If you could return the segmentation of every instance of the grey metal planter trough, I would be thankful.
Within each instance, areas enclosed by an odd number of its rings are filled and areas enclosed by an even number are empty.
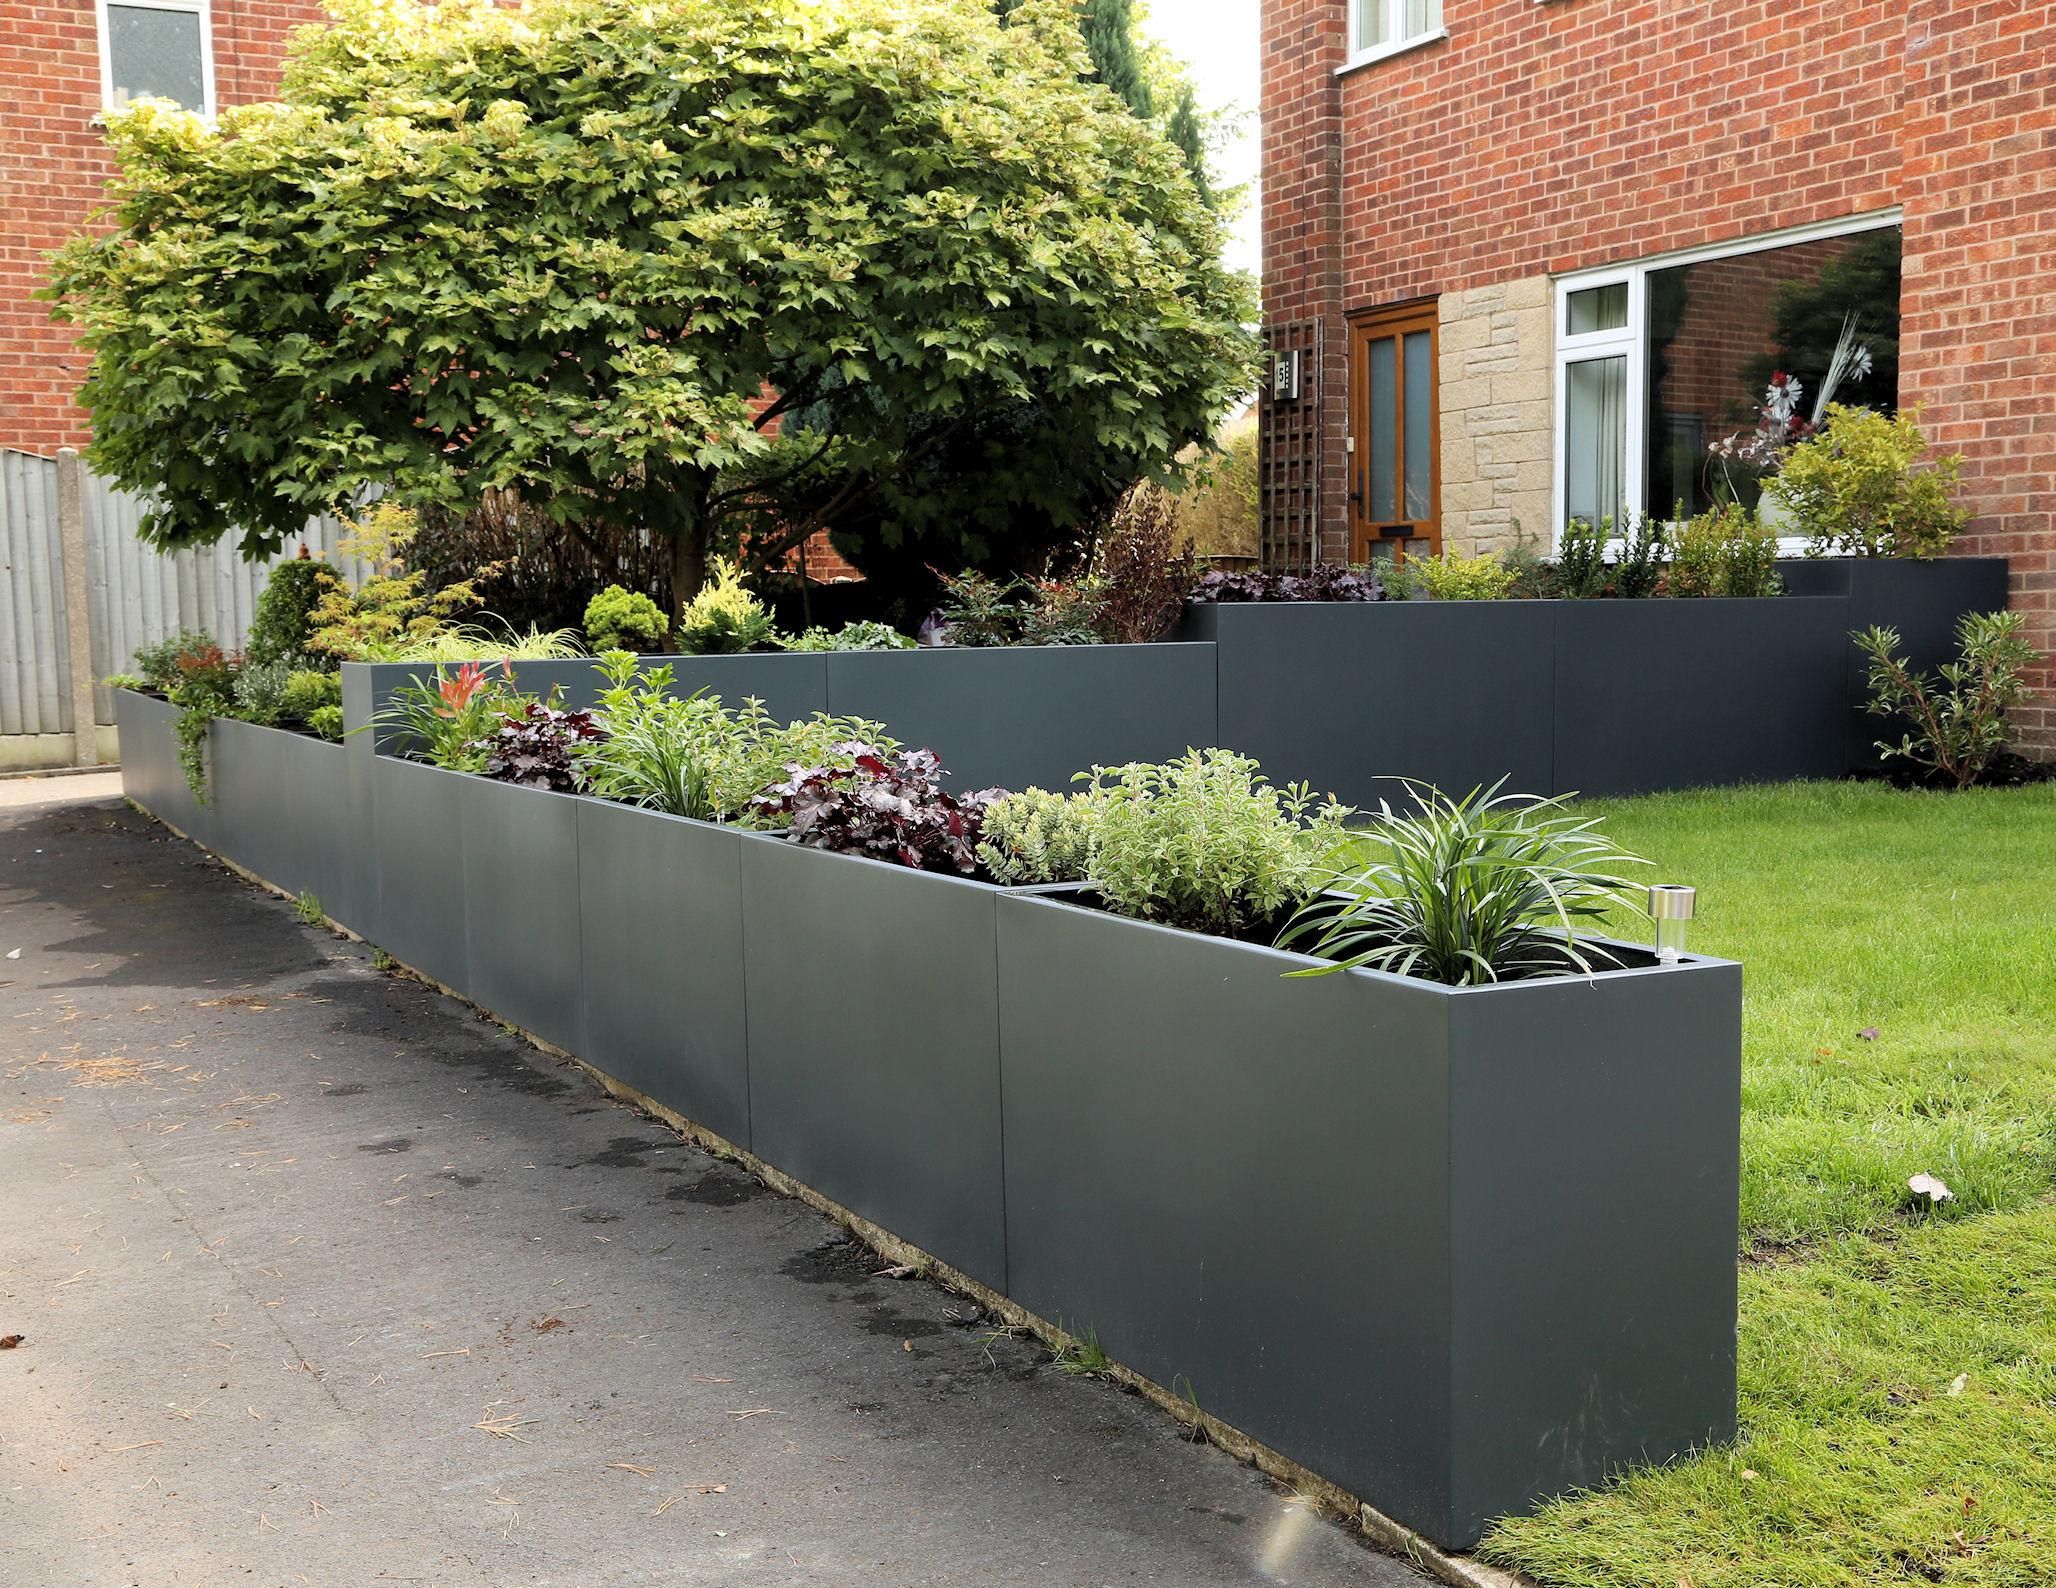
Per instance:
[[[219,718],[210,727],[211,782],[218,849],[230,859],[289,894],[312,894],[330,916],[342,922],[362,918],[372,875],[363,850],[370,830],[369,812],[354,797],[347,774],[347,752],[342,745],[297,732]]]
[[[368,934],[399,959],[751,1150],[761,1159],[1065,1328],[1449,1548],[1468,1548],[1492,1517],[1734,1432],[1741,969],[1713,959],[1466,990],[1361,971],[1288,982],[1303,957],[1113,917],[1061,890],[1017,891],[799,847],[779,838],[522,788],[239,724],[222,739],[226,789],[201,839],[261,874],[329,863],[279,811],[328,782],[377,913]],[[181,812],[168,706],[127,694],[121,700],[128,792],[160,815]],[[376,799],[357,826],[340,760]]]
[[[126,689],[116,691],[116,713],[121,746],[124,795],[160,820],[205,847],[222,852],[215,830],[217,813],[212,804],[200,805],[190,790],[179,762],[176,723],[181,710],[159,696]]]
[[[467,980],[456,983],[472,1001],[556,1046],[576,1052],[584,1038],[580,885],[579,798],[475,776],[452,777],[460,791],[462,862],[459,896],[463,907]]]
[[[741,861],[743,832],[589,798],[576,800],[578,921],[582,939],[584,1042],[574,1050],[602,1071],[745,1148],[752,1146],[745,992]]]
[[[991,885],[798,846],[776,836],[749,835],[741,849],[752,1148],[760,1157],[988,1285],[1005,1289],[1006,1255],[1001,1164],[1000,1064],[994,943],[996,889]]]
[[[1049,895],[997,898],[1009,1294],[1121,1360],[1452,1549],[1475,1544],[1486,1521],[1640,1461],[1659,1461],[1732,1434],[1735,1422],[1740,966],[1714,960],[1466,990],[1363,971],[1290,982],[1303,957],[1120,919]]]

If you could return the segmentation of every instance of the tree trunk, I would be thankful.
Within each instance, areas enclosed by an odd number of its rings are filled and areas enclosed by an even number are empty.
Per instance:
[[[707,582],[712,523],[706,507],[712,480],[704,471],[694,471],[675,481],[662,500],[669,520],[663,526],[671,542],[670,618],[675,626],[682,617],[685,607]]]

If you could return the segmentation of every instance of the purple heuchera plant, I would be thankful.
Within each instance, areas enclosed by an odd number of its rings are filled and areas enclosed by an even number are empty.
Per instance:
[[[1007,792],[992,788],[955,796],[942,787],[943,767],[932,749],[891,752],[857,740],[834,746],[835,760],[849,765],[788,765],[789,778],[764,790],[750,805],[760,815],[789,820],[788,839],[803,845],[894,862],[917,869],[973,875],[980,869],[976,853],[986,809]]]
[[[1386,592],[1377,575],[1367,569],[1339,564],[1317,564],[1301,572],[1266,570],[1237,571],[1213,570],[1201,577],[1189,600],[1196,603],[1259,602],[1367,602],[1385,599]]]
[[[498,729],[477,743],[487,754],[483,775],[502,781],[564,793],[578,792],[580,785],[571,747],[576,743],[601,739],[606,735],[589,711],[563,711],[541,701],[531,700],[504,716]]]

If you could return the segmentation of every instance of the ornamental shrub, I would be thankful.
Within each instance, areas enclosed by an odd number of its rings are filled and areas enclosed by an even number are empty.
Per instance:
[[[1518,576],[1516,570],[1506,566],[1494,551],[1465,556],[1451,549],[1436,557],[1409,557],[1394,571],[1393,581],[1406,599],[1451,600],[1500,600],[1510,595]]]
[[[1016,580],[996,578],[976,570],[967,570],[955,576],[942,575],[942,603],[936,615],[937,644],[970,647],[1004,646],[1018,642],[1027,608],[1020,598],[1021,587]]]
[[[245,664],[237,675],[235,683],[235,716],[239,719],[266,726],[276,724],[281,718],[285,690],[294,670],[291,660],[282,658],[263,663],[250,662],[246,653]]]
[[[1283,915],[1322,887],[1349,811],[1331,801],[1317,807],[1305,784],[1276,788],[1262,776],[1257,762],[1224,749],[1205,749],[1164,764],[1140,763],[1082,774],[1099,809],[1090,875],[1110,909],[1130,916],[1223,936],[1269,936]]]
[[[396,731],[410,754],[450,771],[479,772],[488,758],[487,741],[505,714],[522,706],[525,698],[515,692],[513,671],[504,659],[494,668],[476,661],[463,662],[453,673],[438,665],[432,680],[414,679],[393,691],[386,706],[373,716],[374,725]]]
[[[1199,195],[1180,150],[1095,83],[1071,0],[1026,0],[1007,21],[965,0],[542,0],[516,8],[472,0],[332,0],[325,25],[294,32],[275,102],[232,106],[207,119],[147,97],[107,112],[112,212],[61,255],[51,287],[93,360],[82,396],[97,418],[90,462],[106,478],[155,496],[144,532],[165,549],[231,537],[257,556],[368,489],[457,515],[506,490],[559,525],[642,529],[670,555],[674,603],[694,595],[710,557],[768,519],[774,537],[827,523],[856,556],[911,548],[919,563],[1004,565],[1141,475],[1167,474],[1248,384],[1256,350],[1252,284],[1220,263],[1226,225]]]
[[[1035,787],[1003,797],[986,809],[978,855],[990,877],[1008,886],[1079,882],[1089,878],[1094,843],[1098,830],[1099,802],[1089,794],[1056,794]]]
[[[485,756],[480,770],[487,778],[562,793],[576,793],[582,788],[575,748],[605,736],[590,710],[564,711],[549,703],[532,699],[505,713],[497,727],[480,742]]]
[[[342,685],[339,672],[298,669],[289,673],[279,698],[279,716],[281,720],[294,721],[313,726],[316,712],[331,707],[341,710]]]
[[[979,869],[978,848],[984,811],[1005,792],[993,788],[955,796],[942,787],[943,767],[933,750],[893,751],[858,741],[835,747],[848,764],[795,765],[787,778],[764,789],[750,807],[768,823],[785,826],[789,840],[806,846],[889,861],[917,869],[972,875]]]
[[[299,659],[307,650],[315,612],[331,582],[341,583],[333,568],[324,560],[312,559],[303,543],[298,557],[275,564],[256,602],[246,650],[246,660],[252,668]]]
[[[208,802],[207,742],[212,721],[217,717],[238,715],[236,694],[241,658],[226,652],[209,638],[179,653],[172,661],[167,699],[181,710],[174,729],[179,742],[179,761],[188,785],[197,803]]]
[[[1095,626],[1100,637],[1111,643],[1140,643],[1160,640],[1175,625],[1200,573],[1192,547],[1181,531],[1176,503],[1167,491],[1145,482],[1131,489],[1118,505],[1096,549],[1093,564],[1097,612]]]
[[[1791,448],[1777,474],[1765,482],[1764,495],[1788,509],[1795,529],[1810,538],[1809,554],[1930,558],[1942,555],[1968,522],[1968,511],[1954,504],[1962,460],[1960,454],[1943,455],[1920,467],[1928,446],[1913,411],[1889,417],[1867,408],[1828,404],[1821,432]]]
[[[1755,512],[1732,501],[1718,504],[1684,522],[1672,534],[1665,589],[1673,597],[1764,597],[1780,594],[1784,585],[1776,569],[1779,541],[1775,530],[1762,522]]]
[[[2032,693],[2026,670],[2037,660],[2032,646],[2022,637],[2023,613],[1963,613],[1956,628],[1960,654],[1931,676],[1915,673],[1906,659],[1896,655],[1902,639],[1895,629],[1876,627],[1852,636],[1869,663],[1870,713],[1901,720],[1907,727],[1898,744],[1878,740],[1876,747],[1885,758],[1901,758],[1930,779],[1960,790],[1976,783],[2008,743],[2006,712]]]
[[[139,647],[135,653],[136,672],[147,688],[168,693],[178,681],[180,657],[202,653],[211,647],[218,651],[211,634],[203,630],[192,629],[179,631],[161,641]]]
[[[652,598],[613,583],[594,595],[584,610],[583,626],[588,642],[596,652],[619,650],[641,653],[661,652],[669,633],[668,618]]]
[[[839,632],[820,627],[809,628],[799,635],[780,638],[778,642],[784,650],[799,652],[869,651],[915,648],[918,641],[885,623],[869,620],[848,622]]]
[[[773,634],[773,619],[765,607],[743,584],[736,565],[725,559],[714,559],[711,581],[686,605],[678,625],[678,647],[686,654],[720,654],[752,651],[770,642]]]
[[[1386,599],[1387,593],[1377,574],[1366,566],[1321,563],[1302,571],[1254,570],[1210,570],[1199,579],[1188,599],[1196,603],[1262,602],[1362,602]]]

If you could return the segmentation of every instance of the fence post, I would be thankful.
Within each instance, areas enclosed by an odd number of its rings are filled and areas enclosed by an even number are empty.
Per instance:
[[[83,768],[99,764],[95,708],[82,469],[77,449],[66,447],[57,450],[57,486],[62,575],[74,742],[74,764]]]

